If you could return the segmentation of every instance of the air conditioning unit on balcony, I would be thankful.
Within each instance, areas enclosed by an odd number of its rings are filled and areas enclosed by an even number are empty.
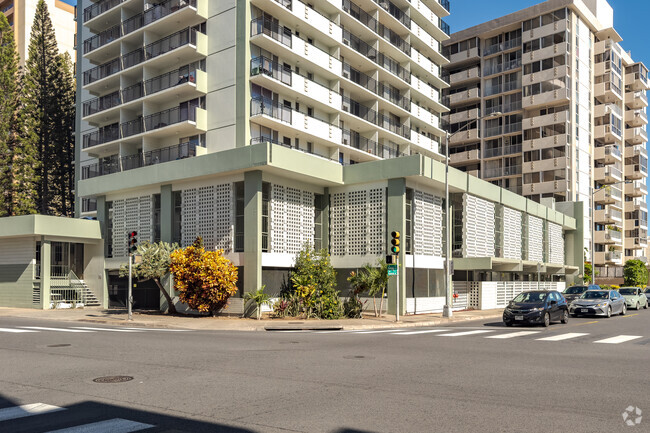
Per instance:
[[[343,105],[342,108],[344,111],[349,112],[350,108],[349,109],[349,105]]]
[[[344,70],[342,75],[343,75],[344,78],[349,79],[349,72]]]

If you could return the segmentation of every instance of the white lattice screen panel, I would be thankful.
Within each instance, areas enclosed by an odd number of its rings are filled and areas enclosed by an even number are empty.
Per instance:
[[[206,250],[222,249],[226,252],[232,251],[234,227],[233,199],[232,201],[233,187],[231,182],[217,185],[209,185],[182,190],[181,233],[181,242],[183,247],[192,244],[198,236],[202,237]]]
[[[543,262],[543,219],[530,215],[528,215],[528,260],[532,261]]]
[[[303,191],[302,194],[301,219],[301,247],[307,243],[313,246],[314,242],[314,236],[315,224],[314,220],[315,216],[314,198],[314,193],[307,191]],[[297,253],[297,251],[291,253]]]
[[[495,217],[496,207],[494,203],[464,193],[463,198],[463,257],[493,257],[495,254]]]
[[[301,191],[295,188],[287,187],[286,190],[286,212],[285,216],[286,244],[283,251],[277,251],[282,252],[295,253],[301,250],[302,244],[301,234],[302,228],[302,211],[301,213],[302,196]]]
[[[443,198],[421,191],[414,191],[414,223],[413,227],[414,237],[414,254],[434,256],[442,256],[443,252]]]
[[[126,257],[128,253],[127,246],[128,238],[127,233],[133,231],[138,233],[137,238],[139,243],[153,240],[153,204],[152,195],[117,200],[113,201],[112,230],[112,251],[113,257]]]
[[[270,252],[280,252],[284,250],[287,242],[286,243],[287,230],[285,230],[285,218],[287,210],[287,204],[285,196],[285,187],[280,185],[273,184],[271,189],[270,218]]]
[[[286,253],[295,254],[299,252],[306,243],[313,246],[314,234],[314,217],[315,213],[314,204],[314,193],[280,185],[273,184],[271,188],[270,217],[270,253]]]
[[[503,207],[503,254],[504,258],[513,259],[522,259],[522,237],[523,233],[522,220],[522,213],[513,209],[507,207]]]
[[[548,244],[548,262],[553,263],[563,264],[565,259],[564,239],[561,226],[557,224],[548,222],[547,224]]]
[[[385,188],[373,188],[343,193],[336,193],[331,195],[330,199],[331,255],[382,255],[385,250],[386,228],[386,193]]]
[[[346,203],[346,192],[332,194],[330,200],[330,231],[331,245],[330,247],[332,255],[345,255],[346,253]]]

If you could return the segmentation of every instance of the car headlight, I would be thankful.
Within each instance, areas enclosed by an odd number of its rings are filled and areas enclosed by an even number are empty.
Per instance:
[[[601,307],[606,306],[606,303],[600,303],[596,305],[594,306],[596,307]]]
[[[545,309],[543,308],[532,308],[530,311],[533,312],[542,311]]]

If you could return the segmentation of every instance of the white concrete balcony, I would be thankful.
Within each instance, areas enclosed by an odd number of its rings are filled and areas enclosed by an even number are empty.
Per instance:
[[[611,205],[606,205],[603,209],[599,209],[594,211],[594,218],[595,222],[605,224],[620,224],[622,221],[623,215],[621,211],[615,208]]]
[[[625,178],[633,180],[639,180],[644,178],[648,176],[647,169],[647,161],[643,164],[639,163],[638,158],[630,163],[625,165]]]
[[[544,159],[535,161],[523,162],[522,167],[523,173],[529,173],[559,169],[564,169],[568,167],[567,158],[565,157],[557,157],[559,158],[554,158]]]
[[[276,103],[259,99],[251,99],[251,118],[254,118],[256,123],[280,131],[291,131],[295,136],[298,132],[303,139],[319,142],[327,142],[329,146],[342,144],[342,129],[329,123]]]
[[[473,81],[477,81],[481,79],[480,71],[478,67],[473,67],[466,70],[452,74],[450,76],[450,85],[456,85]]]
[[[121,5],[130,3],[135,4],[138,0],[100,0],[85,8],[83,12],[83,25],[87,27],[92,31],[95,32],[106,29],[109,25],[108,23],[118,22],[120,19],[122,10]]]
[[[439,130],[441,130],[439,123],[440,123],[437,114],[431,112],[422,107],[411,102],[411,106],[410,113],[413,117]]]
[[[634,72],[630,73],[625,73],[625,80],[626,86],[630,86],[633,91],[646,91],[650,89],[650,85],[649,85],[647,77],[638,72]]]
[[[614,187],[607,187],[599,190],[595,192],[594,199],[594,203],[605,204],[611,204],[620,203],[622,199],[622,192]]]
[[[637,145],[642,144],[648,141],[647,131],[641,127],[636,128],[626,128],[625,133],[625,138],[627,142]]]
[[[470,61],[480,61],[480,56],[478,47],[475,47],[450,55],[450,60],[452,64],[460,63]]]
[[[640,249],[644,249],[648,247],[648,243],[647,238],[641,237],[627,237],[625,240],[625,248],[628,249],[633,249],[637,250]]]
[[[646,183],[642,181],[637,180],[630,183],[625,184],[625,194],[634,197],[639,197],[647,195],[647,188]]]
[[[412,60],[411,70],[415,75],[426,76],[437,86],[441,89],[451,87],[448,83],[440,78],[441,71],[439,66],[420,53],[417,49],[411,49],[410,59]]]
[[[623,100],[623,95],[621,90],[618,86],[608,81],[602,83],[598,83],[594,85],[594,96],[601,101],[609,103],[612,102],[618,102]]]
[[[610,116],[608,115],[613,114],[622,119],[623,119],[623,111],[620,106],[614,103],[609,103],[605,104],[599,104],[594,106],[594,117],[597,118],[605,116]]]
[[[633,198],[632,201],[624,201],[624,209],[626,213],[635,212],[640,211],[647,212],[647,202],[641,198]]]
[[[647,149],[644,145],[640,144],[638,145],[630,146],[626,146],[625,149],[625,158],[633,158],[638,156],[642,156],[646,158],[648,157]]]
[[[534,95],[522,97],[522,104],[523,108],[528,109],[553,105],[565,104],[569,102],[570,92],[567,88],[561,88],[555,90]]]
[[[480,117],[478,108],[474,108],[472,109],[463,111],[448,115],[448,119],[449,123],[456,123],[474,120],[476,120]]]
[[[439,65],[443,66],[449,64],[450,60],[441,53],[442,47],[438,39],[436,39],[423,28],[416,23],[415,21],[411,20],[410,32],[413,36],[421,41],[422,53],[430,57]],[[377,0],[379,4],[384,4],[383,0]]]
[[[524,141],[522,147],[523,151],[537,150],[560,146],[565,146],[568,141],[567,135],[565,134],[556,135],[547,137],[533,139]]]
[[[440,93],[437,89],[429,85],[429,84],[415,76],[411,76],[411,91],[416,93],[420,97],[426,98],[426,102],[436,109],[442,112],[446,112],[450,109],[442,103]]]
[[[450,136],[449,141],[450,145],[462,144],[481,140],[480,139],[479,129],[473,128],[469,129],[460,132],[454,133]]]
[[[428,5],[429,8],[439,16],[442,17],[448,16],[450,13],[450,4],[449,0],[424,0],[424,3]]]
[[[439,143],[434,140],[423,134],[412,131],[411,133],[411,137],[410,141],[418,147],[436,154],[440,154],[440,147]]]
[[[616,127],[612,125],[608,124],[609,125],[598,125],[594,127],[594,137],[606,143],[611,143],[620,142],[622,139],[622,134],[621,130]]]
[[[83,88],[92,93],[104,92],[108,89],[120,88],[120,77],[127,72],[137,74],[137,70],[147,66],[153,69],[167,67],[171,64],[181,65],[188,64],[206,57],[208,44],[207,36],[191,28],[187,28],[158,40],[141,48],[132,51],[108,62],[83,72]]]
[[[595,231],[595,235],[594,242],[600,244],[622,244],[622,235],[621,231],[607,229],[602,231]]]
[[[524,130],[532,128],[542,127],[555,124],[562,123],[566,123],[569,116],[567,111],[562,111],[535,117],[525,118],[522,121],[522,126]]]
[[[416,21],[421,26],[430,34],[438,40],[443,41],[449,39],[448,29],[445,26],[438,15],[431,10],[423,1],[417,0],[411,0],[411,19]]]
[[[85,58],[94,63],[102,63],[119,55],[121,43],[132,45],[140,45],[145,31],[155,34],[163,34],[170,28],[184,28],[191,27],[207,19],[207,0],[165,0],[123,21],[118,24],[95,35],[85,40],[83,44],[83,53]]]
[[[456,153],[454,153],[449,156],[450,160],[450,164],[455,165],[459,164],[474,163],[479,162],[481,158],[479,149],[474,149],[476,150],[472,150]]]
[[[625,115],[625,120],[628,125],[632,127],[641,127],[647,125],[648,121],[647,114],[642,108],[637,110],[626,110]]]
[[[558,193],[565,194],[567,190],[567,180],[558,180],[556,181],[550,181],[527,184],[523,184],[522,191],[522,195],[533,195],[549,193]]]
[[[522,55],[522,57],[527,64],[532,61],[545,59],[554,57],[560,54],[564,54],[567,52],[568,46],[566,43],[559,43],[543,48],[531,51]]]
[[[474,102],[478,102],[481,97],[480,92],[478,88],[473,88],[467,90],[455,93],[448,96],[449,102],[450,107],[457,105],[463,104],[468,104]]]
[[[615,167],[610,165],[611,166],[599,167],[595,167],[595,179],[600,182],[604,184],[609,184],[622,181],[622,174],[620,170]]]
[[[635,109],[642,109],[648,106],[648,101],[647,96],[645,91],[637,91],[635,92],[627,92],[625,95],[625,102],[628,107]]]
[[[595,259],[596,265],[601,265],[605,264],[612,265],[622,265],[623,261],[622,252],[620,251],[608,251],[604,252],[595,252]]]
[[[621,152],[617,146],[613,145],[606,145],[608,146],[595,147],[595,159],[603,164],[613,164],[617,162],[622,162],[622,157]]]

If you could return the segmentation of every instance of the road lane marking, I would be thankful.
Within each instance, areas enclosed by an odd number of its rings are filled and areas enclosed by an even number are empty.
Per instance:
[[[36,403],[34,404],[30,404],[0,409],[0,422],[32,416],[47,413],[66,410],[67,409],[42,403]]]
[[[0,332],[13,333],[28,333],[37,332],[39,331],[22,329],[4,328],[0,328]]]
[[[362,330],[357,332],[357,334],[365,334],[384,333],[403,333],[403,331],[399,329],[389,329],[387,330],[370,330],[366,331]]]
[[[567,333],[565,334],[561,334],[537,339],[535,340],[542,341],[560,341],[579,337],[589,335],[588,333]]]
[[[129,433],[151,428],[154,427],[153,425],[117,418],[109,420],[103,421],[66,428],[48,432],[49,433]]]
[[[642,336],[626,335],[620,335],[618,336],[609,338],[601,340],[596,341],[593,343],[614,344],[618,344],[637,339],[642,338]]]
[[[150,328],[130,327],[125,327],[124,329],[135,330],[142,331],[146,331],[167,332],[188,332],[192,330],[187,329],[168,329]]]
[[[454,337],[479,334],[485,333],[494,332],[493,330],[475,330],[473,331],[456,332],[452,333],[439,335],[441,336]]]
[[[489,336],[488,336],[484,338],[499,339],[506,339],[535,334],[537,334],[541,331],[519,331],[521,332],[517,332],[504,334]]]
[[[72,329],[79,329],[84,330],[99,331],[120,332],[139,332],[139,331],[127,329],[110,328],[92,327],[72,327]]]
[[[630,314],[623,316],[620,317],[627,318],[636,316],[640,313],[636,313],[634,314]]]
[[[450,330],[448,329],[433,329],[429,330],[421,330],[415,331],[401,332],[397,332],[392,335],[414,335],[430,333],[447,332]]]
[[[94,332],[96,331],[82,330],[77,329],[61,328],[37,327],[35,326],[21,326],[20,328],[37,330],[52,331],[62,332],[81,333],[87,333]]]

